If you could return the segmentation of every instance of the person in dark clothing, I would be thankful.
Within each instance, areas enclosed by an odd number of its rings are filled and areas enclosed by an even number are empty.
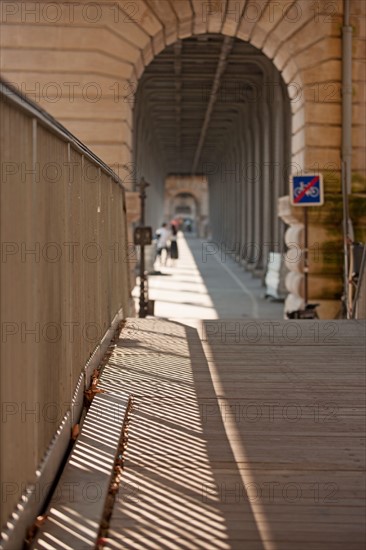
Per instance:
[[[171,224],[171,228],[170,247],[170,259],[173,260],[177,260],[179,256],[178,252],[177,239],[177,229],[175,224]]]

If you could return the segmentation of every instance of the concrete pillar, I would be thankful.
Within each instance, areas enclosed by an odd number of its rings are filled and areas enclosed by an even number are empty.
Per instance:
[[[240,263],[244,265],[243,251],[245,253],[245,245],[247,238],[247,205],[246,196],[247,190],[245,178],[245,170],[247,150],[248,144],[244,121],[243,111],[240,112],[239,125],[240,138],[239,145],[239,164],[238,168],[239,172],[240,198],[240,255],[239,259]]]
[[[254,164],[255,174],[253,184],[253,208],[254,218],[253,253],[251,268],[254,272],[258,266],[258,261],[262,239],[262,233],[263,213],[262,204],[261,173],[263,165],[262,136],[262,124],[260,108],[258,104],[254,104],[252,107],[252,119],[254,138]]]
[[[235,195],[234,199],[235,217],[234,243],[235,249],[235,255],[236,261],[240,261],[240,257],[241,229],[241,192],[242,194],[241,185],[239,168],[240,166],[240,142],[241,138],[240,133],[238,133],[235,146],[233,153],[234,171],[234,181]]]
[[[270,169],[272,161],[271,152],[271,138],[270,109],[268,97],[268,86],[265,86],[259,106],[260,112],[260,119],[262,139],[261,147],[262,151],[261,180],[259,183],[261,194],[259,199],[260,203],[261,219],[260,218],[261,225],[260,242],[258,243],[259,249],[258,261],[256,263],[256,272],[262,276],[264,275],[267,263],[268,251],[268,244],[271,239],[273,228],[273,211],[275,206],[272,202],[271,184],[270,177]]]
[[[283,247],[283,224],[277,215],[277,203],[278,199],[284,192],[284,188],[287,182],[285,180],[285,165],[288,154],[285,154],[285,140],[286,126],[284,102],[285,100],[279,74],[277,70],[272,70],[273,86],[270,96],[271,132],[271,160],[272,164],[271,169],[272,174],[271,189],[272,216],[272,235],[273,251],[280,251]]]
[[[245,255],[246,255],[246,268],[251,269],[253,263],[252,258],[253,254],[252,251],[255,238],[255,225],[254,196],[254,192],[256,181],[256,168],[255,164],[256,160],[255,151],[255,131],[253,117],[250,112],[249,105],[248,106],[246,118],[248,151],[247,158],[247,163],[245,172],[246,182],[245,181],[247,204],[246,208],[247,216],[247,235]]]

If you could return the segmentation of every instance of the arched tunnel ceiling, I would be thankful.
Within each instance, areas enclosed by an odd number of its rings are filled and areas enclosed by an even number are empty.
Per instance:
[[[153,139],[157,141],[161,154],[161,160],[166,174],[196,174],[204,172],[204,166],[222,156],[229,145],[234,133],[238,131],[238,110],[246,103],[254,102],[262,90],[265,78],[275,69],[271,61],[253,46],[236,38],[206,34],[179,41],[168,47],[155,58],[145,70],[139,82],[134,109],[135,113],[135,147],[141,137],[139,133],[149,125]]]

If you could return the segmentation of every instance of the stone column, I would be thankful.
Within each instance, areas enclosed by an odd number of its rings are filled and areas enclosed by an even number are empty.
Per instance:
[[[341,223],[341,212],[340,203],[341,197],[337,198],[338,203],[335,208],[332,196],[328,196],[324,205],[319,207],[308,207],[308,261],[309,265],[308,286],[308,300],[312,303],[319,303],[318,313],[322,319],[332,319],[339,313],[341,304],[343,263],[341,232],[339,230]],[[279,216],[290,226],[285,235],[285,241],[289,249],[286,253],[286,264],[290,272],[285,283],[290,294],[285,302],[285,311],[291,311],[304,305],[303,249],[304,241],[303,208],[291,206],[289,195],[279,198]]]
[[[247,221],[246,225],[247,231],[245,253],[245,264],[247,269],[251,269],[253,263],[252,258],[252,249],[255,237],[255,215],[254,206],[255,200],[254,191],[256,180],[256,168],[255,164],[256,160],[255,153],[255,131],[253,118],[250,114],[249,107],[248,105],[247,120],[247,145],[248,143],[247,162],[245,171],[246,199],[246,209]]]
[[[285,262],[286,266],[289,271],[286,277],[286,287],[289,293],[286,299],[284,308],[285,312],[290,312],[304,308],[304,284],[303,261],[304,234],[303,215],[302,208],[297,208],[290,205],[290,196],[284,196],[279,198],[278,203],[278,216],[289,226],[285,234],[285,241],[288,249],[285,255]]]
[[[261,264],[260,257],[263,238],[263,178],[262,180],[264,155],[263,150],[263,115],[261,102],[260,102],[253,106],[253,116],[255,127],[255,134],[254,138],[255,148],[255,169],[254,192],[254,244],[254,256],[253,258],[254,262],[252,267],[254,271],[261,271]]]
[[[270,120],[272,107],[269,105],[268,90],[268,86],[264,86],[260,109],[261,116],[262,150],[262,156],[261,177],[260,186],[262,191],[260,200],[261,204],[261,238],[259,255],[256,268],[257,272],[263,276],[265,272],[268,260],[269,244],[272,238],[273,232],[274,205],[272,202],[271,177],[270,179],[272,161],[271,152],[271,124]],[[269,85],[271,83],[265,82]]]
[[[271,199],[273,215],[273,224],[271,241],[273,242],[273,251],[278,252],[281,250],[283,233],[280,228],[281,221],[276,214],[276,210],[278,198],[283,194],[283,181],[285,177],[284,172],[285,151],[284,134],[286,129],[284,123],[283,93],[281,89],[279,74],[277,70],[273,70],[272,75],[274,80],[274,84],[271,95],[271,133],[272,139],[271,144],[272,172],[271,191]]]
[[[248,145],[247,140],[247,134],[245,130],[245,124],[243,118],[243,112],[240,113],[239,130],[241,138],[239,144],[240,149],[239,160],[239,164],[238,168],[239,172],[240,198],[240,255],[239,260],[240,264],[244,265],[243,253],[245,250],[245,245],[247,238],[247,197],[246,199],[247,191],[247,185],[245,179],[245,170],[247,155],[247,149]]]

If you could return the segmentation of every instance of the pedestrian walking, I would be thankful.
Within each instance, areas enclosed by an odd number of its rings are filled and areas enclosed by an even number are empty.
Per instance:
[[[157,256],[161,265],[166,265],[168,254],[168,245],[171,234],[170,230],[168,228],[166,223],[163,223],[160,228],[156,231],[155,235],[157,240]],[[162,254],[165,249],[164,261],[162,255]]]
[[[170,248],[169,251],[170,259],[173,261],[172,265],[174,265],[174,261],[179,257],[177,241],[177,236],[178,232],[175,224],[171,224]]]

